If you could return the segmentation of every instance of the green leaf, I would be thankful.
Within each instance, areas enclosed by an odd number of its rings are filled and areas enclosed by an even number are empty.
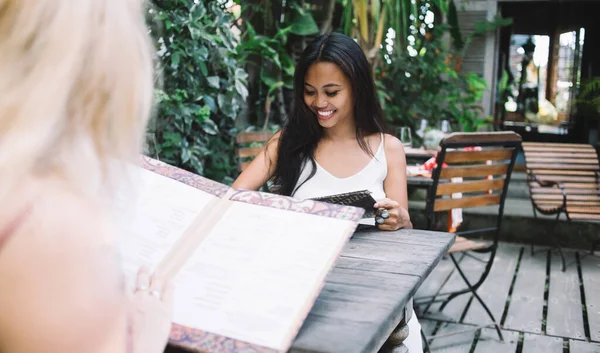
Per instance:
[[[247,79],[248,75],[248,73],[242,69],[240,68],[236,68],[235,71],[235,77],[236,79],[240,79],[244,80]]]
[[[204,132],[210,135],[217,135],[219,131],[219,129],[215,122],[209,119],[207,119],[201,123],[201,126]]]
[[[216,113],[217,111],[217,106],[215,101],[213,97],[206,95],[205,94],[202,98],[206,104],[210,109],[210,110],[212,113]]]
[[[211,87],[218,89],[220,88],[220,80],[218,76],[209,76],[211,77],[207,77],[208,82]]]
[[[449,6],[448,17],[448,23],[450,26],[450,33],[452,37],[452,45],[455,49],[459,51],[463,49],[465,44],[464,40],[462,36],[458,20],[458,12],[454,0],[450,0]]]
[[[201,61],[197,64],[199,64],[200,70],[202,74],[202,75],[206,77],[208,74],[208,69],[205,62],[203,61]]]
[[[177,52],[176,52],[171,55],[171,66],[175,69],[177,69],[178,66],[180,61],[180,54]]]
[[[290,32],[297,35],[303,36],[312,35],[318,33],[319,29],[315,21],[310,12],[306,11],[302,11],[302,13],[296,8],[292,15],[291,26]]]
[[[181,151],[181,159],[184,164],[188,162],[190,158],[190,154],[188,149],[186,148],[182,148]]]
[[[207,48],[203,46],[201,46],[196,52],[196,53],[201,60],[208,60],[209,54],[209,52]]]
[[[269,90],[267,95],[269,96],[276,90],[285,85],[283,81],[279,81],[269,87]]]
[[[281,55],[281,60],[282,68],[287,75],[293,76],[295,71],[295,65],[293,61],[290,56],[286,53],[283,55]]]
[[[200,122],[202,122],[209,119],[211,111],[209,106],[207,105],[206,105],[199,109],[198,109],[196,113],[197,119]]]
[[[237,80],[235,82],[235,86],[236,90],[240,95],[244,101],[246,100],[249,93],[247,88],[241,81]]]
[[[236,118],[236,110],[234,109],[234,105],[232,99],[222,94],[218,94],[218,102],[219,108],[223,114],[232,119]]]
[[[271,71],[262,70],[261,72],[261,76],[260,76],[263,83],[269,87],[270,87],[276,84],[277,80],[277,79],[273,74]]]
[[[163,140],[167,143],[172,146],[179,146],[182,139],[182,137],[180,133],[174,132],[167,132],[163,133]]]

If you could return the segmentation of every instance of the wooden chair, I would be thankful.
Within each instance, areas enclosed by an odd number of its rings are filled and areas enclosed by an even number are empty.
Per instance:
[[[503,341],[500,326],[487,306],[476,291],[487,278],[495,258],[503,216],[504,205],[511,175],[517,154],[521,147],[521,137],[513,132],[492,132],[490,133],[452,133],[440,142],[441,149],[437,156],[437,165],[432,174],[433,183],[429,190],[426,208],[427,225],[428,229],[433,229],[436,216],[441,212],[457,208],[467,208],[487,206],[498,206],[496,227],[462,231],[458,231],[455,243],[449,251],[449,256],[467,287],[462,290],[442,293],[431,296],[416,298],[417,305],[430,304],[441,301],[440,312],[453,299],[460,295],[471,293],[483,307],[494,324],[499,337]],[[477,281],[473,283],[467,278],[455,257],[457,253],[472,252],[489,253],[488,259],[475,258],[485,263],[485,268]],[[493,233],[492,241],[483,243],[467,239],[462,236],[478,233]],[[428,343],[433,337],[428,338],[423,335],[427,350]],[[462,193],[460,198],[452,197],[456,193]],[[459,182],[451,178],[463,178]],[[467,149],[470,147],[480,147],[480,149]]]
[[[597,153],[593,146],[585,144],[545,143],[539,143],[525,142],[523,146],[526,162],[529,188],[534,215],[537,219],[537,212],[546,215],[556,215],[555,226],[557,225],[560,215],[564,213],[569,223],[573,221],[600,221],[600,167]],[[553,232],[551,238],[555,245],[559,249],[562,261],[562,271],[566,269],[565,258],[558,240]],[[590,254],[595,253],[593,245]],[[530,249],[533,255],[533,242]]]
[[[241,172],[249,165],[254,157],[261,151],[265,144],[273,135],[271,132],[265,131],[259,132],[245,132],[241,133],[236,136],[236,155],[238,159],[238,171]]]

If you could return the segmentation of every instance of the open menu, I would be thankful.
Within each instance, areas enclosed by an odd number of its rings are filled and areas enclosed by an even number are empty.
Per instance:
[[[287,352],[320,291],[327,274],[355,229],[364,209],[309,200],[304,201],[266,193],[235,189],[149,158],[143,157],[142,168],[135,168],[133,188],[120,190],[114,202],[120,230],[119,246],[126,273],[132,284],[138,268],[143,264],[175,280],[173,328],[169,343],[197,352]]]

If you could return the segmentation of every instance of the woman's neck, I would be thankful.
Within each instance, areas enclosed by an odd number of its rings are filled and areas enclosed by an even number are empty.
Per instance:
[[[331,128],[324,129],[323,136],[325,140],[333,141],[337,141],[356,140],[356,129],[354,123],[351,124],[346,124],[335,126]]]

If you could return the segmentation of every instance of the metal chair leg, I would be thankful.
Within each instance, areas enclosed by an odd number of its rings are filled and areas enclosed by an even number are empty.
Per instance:
[[[421,331],[421,335],[423,343],[424,348],[423,351],[425,353],[431,353],[431,351],[429,345],[428,339],[424,333],[422,329]]]
[[[475,288],[474,288],[466,277],[466,276],[456,262],[453,256],[451,256],[452,259],[455,264],[460,275],[463,279],[471,291],[471,292],[484,308],[488,315],[491,319],[494,324],[499,337],[501,341],[504,341],[499,325],[491,312],[487,306],[481,298],[477,293]]]
[[[558,248],[561,257],[562,265],[562,272],[566,272],[566,262],[564,254],[562,247],[560,243],[556,237],[556,229],[558,225],[560,214],[560,212],[555,220],[555,222],[553,228],[551,237],[552,241],[553,242],[555,247]]]

